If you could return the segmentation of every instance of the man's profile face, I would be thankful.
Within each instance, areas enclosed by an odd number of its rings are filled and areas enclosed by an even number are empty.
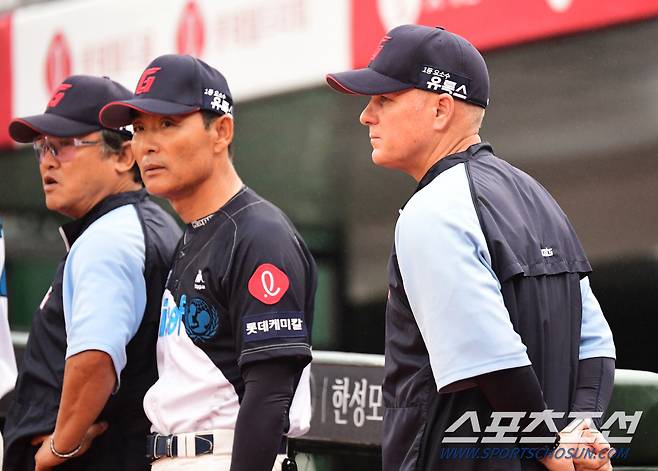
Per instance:
[[[361,124],[368,126],[371,145],[373,149],[372,154],[372,160],[377,165],[385,167],[394,168],[407,172],[414,166],[414,162],[423,156],[431,138],[431,122],[432,114],[427,105],[429,93],[414,89],[399,92],[372,96],[368,104],[361,114],[360,119]]]
[[[107,190],[113,170],[113,160],[104,156],[100,132],[95,132],[75,138],[61,138],[53,136],[39,136],[34,140],[39,144],[47,143],[40,154],[39,161],[39,167],[46,205],[49,209],[74,218],[82,217],[88,211],[107,194]]]
[[[131,145],[145,185],[149,193],[172,200],[178,199],[193,194],[200,184],[210,176],[213,170],[212,145],[211,131],[205,129],[201,113],[195,112],[187,115],[165,116],[138,112],[132,122],[134,134]]]

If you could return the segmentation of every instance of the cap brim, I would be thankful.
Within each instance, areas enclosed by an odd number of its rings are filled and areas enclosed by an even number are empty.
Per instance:
[[[347,94],[360,95],[377,95],[396,92],[412,88],[414,88],[414,85],[399,81],[379,73],[369,68],[364,68],[355,70],[338,73],[329,74],[326,76],[327,84],[339,92]]]
[[[9,135],[16,141],[22,143],[28,143],[33,141],[36,136],[43,135],[48,135],[60,137],[71,137],[84,135],[102,129],[100,125],[85,123],[77,121],[54,114],[50,113],[37,115],[21,118],[17,118],[11,121],[9,127]]]
[[[129,100],[112,102],[104,106],[99,113],[99,120],[105,126],[111,128],[118,128],[132,123],[134,111],[150,114],[163,115],[179,115],[188,114],[199,110],[199,107],[179,104],[151,98],[138,98]]]

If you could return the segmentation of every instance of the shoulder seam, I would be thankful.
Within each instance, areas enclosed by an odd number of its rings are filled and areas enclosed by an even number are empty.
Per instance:
[[[151,260],[149,256],[150,239],[147,235],[147,229],[143,214],[140,205],[137,203],[132,204],[137,215],[141,230],[143,239],[144,247],[144,265],[143,274],[146,274],[147,266]]]
[[[473,205],[479,224],[484,236],[488,246],[489,240],[486,232],[484,227],[483,220],[480,209],[478,203],[477,192],[473,183],[472,178],[470,167],[470,162],[466,161],[465,164],[465,171],[471,197],[471,201]],[[489,251],[491,252],[491,247],[489,247]]]
[[[222,279],[222,283],[225,280],[232,266],[233,259],[236,245],[237,235],[237,230],[238,226],[237,223],[232,216],[222,209],[219,210],[227,217],[228,221],[229,220],[233,223],[234,227],[233,240],[231,249],[229,259],[226,270]],[[205,249],[205,244],[204,247]]]
[[[230,215],[223,210],[220,210],[228,217],[234,216],[251,206],[263,203],[262,199],[257,201],[253,202],[246,205],[237,210],[233,213]]]

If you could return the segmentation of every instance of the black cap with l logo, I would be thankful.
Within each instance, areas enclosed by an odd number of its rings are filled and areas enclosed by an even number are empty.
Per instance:
[[[25,143],[32,142],[38,135],[48,135],[60,137],[70,137],[81,136],[104,128],[99,119],[99,112],[107,103],[118,100],[126,100],[134,96],[128,89],[106,77],[100,77],[84,75],[75,75],[67,78],[57,87],[43,114],[13,119],[9,126],[9,135],[17,142]]]
[[[379,45],[379,49],[367,68],[338,73],[328,74],[326,78],[329,85],[341,93],[364,95],[377,95],[396,92],[413,88],[439,93],[448,93],[458,99],[486,108],[489,100],[489,76],[485,61],[479,52],[472,44],[462,37],[443,29],[417,25],[404,25],[395,28],[388,32]]]
[[[192,56],[168,54],[158,57],[149,64],[142,74],[137,85],[134,98],[110,103],[100,111],[100,120],[104,125],[114,128],[130,124],[136,111],[159,115],[182,115],[201,110],[206,110],[221,114],[233,114],[233,100],[225,77],[218,71],[201,60]]]

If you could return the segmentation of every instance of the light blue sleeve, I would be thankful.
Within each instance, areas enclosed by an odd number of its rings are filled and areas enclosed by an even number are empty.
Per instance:
[[[589,279],[586,277],[580,281],[582,307],[581,341],[579,351],[579,360],[598,357],[606,357],[616,359],[616,351],[611,330],[603,314],[598,301],[591,290]]]
[[[473,204],[464,165],[460,164],[445,171],[414,196],[401,213],[396,229],[395,247],[404,286],[412,311],[429,354],[431,367],[439,389],[456,381],[499,370],[530,365],[525,346],[514,330],[504,303],[499,282],[491,267],[491,258]]]
[[[118,390],[120,374],[127,362],[126,346],[136,333],[143,317],[146,303],[146,291],[144,275],[145,259],[145,244],[140,222],[135,209],[131,204],[113,210],[97,220],[78,238],[72,246],[65,265],[63,281],[63,298],[67,340],[66,358],[87,350],[98,350],[107,353],[112,359],[116,373]]]

